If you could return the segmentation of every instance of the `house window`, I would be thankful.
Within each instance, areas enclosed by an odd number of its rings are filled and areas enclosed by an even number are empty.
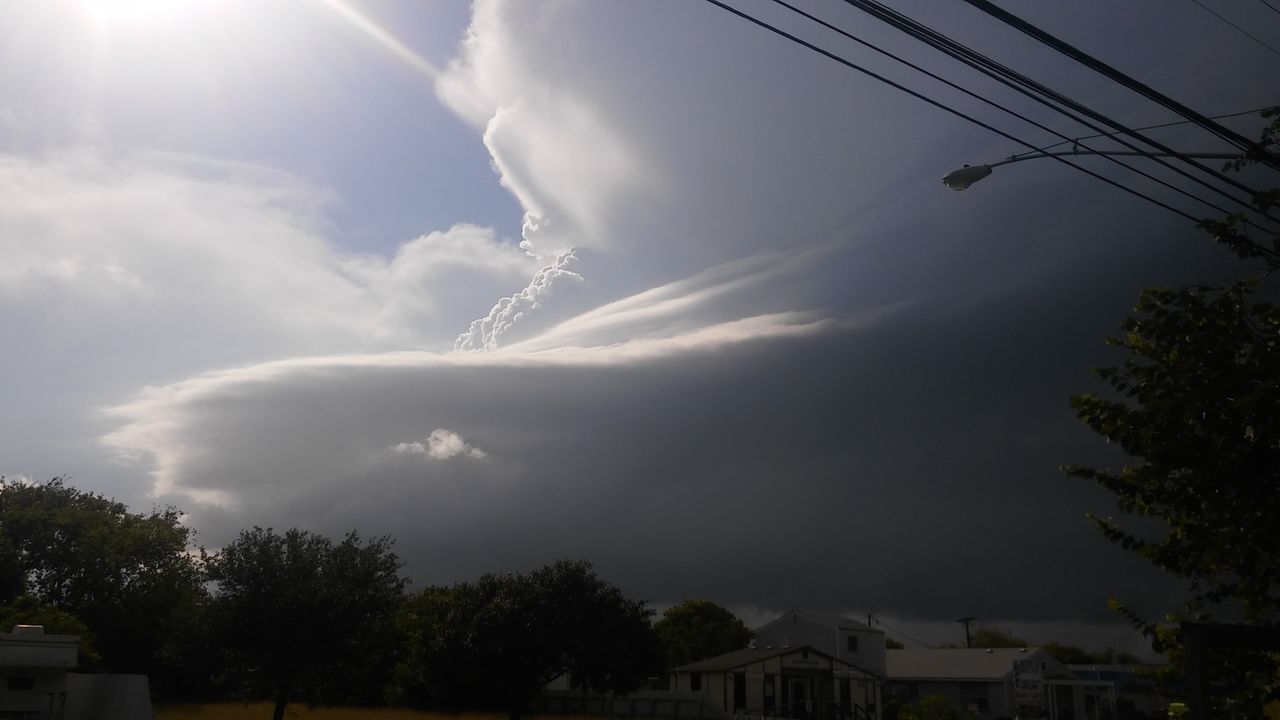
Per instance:
[[[733,679],[734,691],[734,711],[746,710],[746,678],[745,673],[734,673]]]
[[[35,686],[35,678],[30,676],[11,676],[7,678],[7,689],[13,691],[22,691],[33,690]]]
[[[858,653],[858,637],[855,635],[850,635],[846,637],[847,643],[847,652]]]
[[[700,672],[690,672],[690,690],[694,692],[700,692],[702,689],[702,678]]]
[[[765,709],[773,709],[775,705],[776,680],[774,675],[766,675],[764,679],[763,690],[763,704]]]

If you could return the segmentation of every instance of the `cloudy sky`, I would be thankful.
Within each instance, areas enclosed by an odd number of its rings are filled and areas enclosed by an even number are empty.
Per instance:
[[[758,621],[789,606],[877,615],[897,631],[932,642],[958,641],[960,614],[1043,640],[1142,647],[1105,605],[1111,594],[1155,615],[1177,600],[1176,585],[1106,543],[1083,517],[1113,511],[1106,493],[1057,472],[1060,462],[1123,462],[1071,417],[1069,394],[1100,388],[1088,369],[1118,359],[1103,344],[1143,286],[1217,279],[1231,266],[1187,221],[1047,160],[1010,166],[963,194],[944,189],[938,178],[962,164],[994,161],[1024,149],[696,0],[436,0],[412,4],[383,0],[0,0],[0,473],[12,479],[63,476],[141,508],[174,503],[211,548],[251,525],[392,535],[419,587],[581,556],[632,594],[661,604],[710,597]],[[1185,0],[1082,4],[1005,0],[1004,6],[1209,115],[1274,104],[1280,59]],[[894,0],[894,7],[1135,126],[1173,119],[955,0]],[[1057,140],[759,0],[734,0],[744,9],[1041,146]],[[835,0],[806,0],[804,8],[1073,136],[1090,132],[995,87]],[[1280,18],[1260,5],[1217,3],[1260,36],[1280,44]],[[1174,127],[1160,136],[1192,150],[1222,150],[1208,138]],[[1165,191],[1159,196],[1200,217],[1215,212]],[[1259,119],[1242,116],[1232,126],[1254,134]]]

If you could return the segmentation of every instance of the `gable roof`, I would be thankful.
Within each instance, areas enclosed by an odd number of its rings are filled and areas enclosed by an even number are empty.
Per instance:
[[[886,651],[887,675],[890,680],[944,680],[999,681],[1013,672],[1015,661],[1028,659],[1040,653],[1041,659],[1046,657],[1038,647],[1024,648],[964,649],[895,649]]]
[[[853,667],[847,663],[836,659],[827,654],[808,646],[787,646],[770,648],[749,648],[733,651],[675,668],[675,672],[714,672],[730,670],[754,663],[780,656],[807,651],[812,654],[842,665]]]
[[[846,629],[867,631],[882,632],[866,624],[842,615],[796,610],[791,610],[784,613],[777,618],[757,628],[759,630],[784,620],[793,615],[799,615],[819,624],[835,629]]]

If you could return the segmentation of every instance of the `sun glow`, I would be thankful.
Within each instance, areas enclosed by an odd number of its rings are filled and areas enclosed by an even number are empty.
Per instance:
[[[219,3],[215,0],[78,0],[76,6],[102,29],[158,29],[184,21],[194,20],[216,9]]]

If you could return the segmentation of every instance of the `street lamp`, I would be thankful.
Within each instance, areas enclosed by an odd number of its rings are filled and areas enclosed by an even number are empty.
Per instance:
[[[945,175],[941,180],[948,188],[958,191],[965,190],[975,183],[992,174],[993,168],[1022,161],[1042,158],[1081,155],[1158,157],[1184,157],[1202,159],[1237,159],[1239,155],[1227,153],[1153,153],[1134,151],[1071,150],[1059,152],[1040,152],[1012,157],[998,162],[973,166],[966,165]]]

